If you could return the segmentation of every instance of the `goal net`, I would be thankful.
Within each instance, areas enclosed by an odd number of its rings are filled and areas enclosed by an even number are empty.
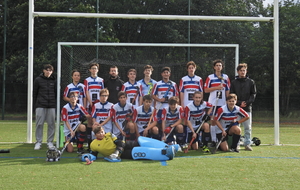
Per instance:
[[[225,67],[222,72],[226,73],[232,79],[235,75],[235,69],[238,62],[238,44],[146,44],[124,43],[84,43],[58,42],[58,63],[57,68],[58,88],[58,92],[57,115],[57,134],[59,134],[60,116],[60,110],[66,103],[62,98],[63,92],[66,86],[72,82],[71,74],[73,69],[79,70],[81,74],[81,82],[90,75],[88,67],[90,63],[97,62],[100,66],[98,76],[106,80],[109,76],[109,72],[110,66],[114,65],[118,67],[120,77],[124,82],[128,81],[127,75],[127,71],[132,68],[137,69],[137,80],[143,79],[143,67],[148,64],[154,68],[152,78],[157,81],[161,80],[161,76],[160,72],[163,67],[167,66],[171,68],[171,75],[170,79],[178,84],[181,78],[187,74],[186,65],[188,59],[192,60],[196,63],[197,67],[195,74],[201,77],[205,81],[206,77],[213,72],[212,61],[216,59],[222,59],[225,63]],[[58,143],[60,139],[57,137]]]

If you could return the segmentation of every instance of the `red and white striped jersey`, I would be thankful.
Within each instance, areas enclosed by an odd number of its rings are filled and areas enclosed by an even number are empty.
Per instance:
[[[66,137],[69,133],[70,135],[70,131],[67,127],[65,122],[68,121],[72,130],[75,130],[75,127],[78,125],[79,121],[81,115],[88,115],[88,113],[82,105],[78,104],[77,103],[74,109],[72,109],[71,103],[67,103],[62,109],[61,114],[61,118],[63,122],[64,120],[64,133]]]
[[[217,105],[215,105],[218,97],[217,96],[217,90],[210,92],[208,102],[212,104],[213,106],[222,106],[226,104],[226,94],[225,92],[230,90],[230,81],[229,77],[225,74],[222,74],[223,80],[219,79],[217,75],[213,74],[212,74],[208,76],[204,85],[204,89],[218,86],[221,84],[222,84],[224,88],[220,91],[221,93],[217,102]]]
[[[217,110],[217,111],[216,115],[214,119],[219,121],[224,129],[225,129],[228,124],[229,126],[232,122],[236,122],[236,121],[239,115],[241,118],[248,117],[249,117],[248,113],[245,111],[240,107],[235,105],[232,111],[228,109],[228,107],[229,106],[225,105],[221,107]],[[216,128],[216,133],[221,133],[222,131],[218,128]]]
[[[122,129],[127,126],[123,126],[124,121],[125,123],[126,117],[127,116],[131,116],[131,118],[134,111],[134,108],[132,104],[128,103],[127,103],[123,106],[119,105],[121,104],[119,103],[116,104],[115,103],[111,109],[111,113],[112,120],[113,122],[117,122]],[[113,124],[113,129],[112,133],[117,136],[121,133],[120,132],[118,128],[116,127],[114,123]]]
[[[133,122],[137,124],[138,129],[139,133],[143,132],[144,130],[144,126],[147,126],[149,121],[152,114],[153,112],[153,118],[151,122],[153,121],[157,121],[156,112],[156,111],[151,105],[150,107],[147,113],[146,111],[145,113],[144,106],[142,105],[138,107],[134,110],[133,117]]]
[[[124,91],[127,95],[127,103],[133,104],[134,108],[138,107],[139,105],[139,99],[142,95],[142,86],[139,82],[135,82],[134,84],[129,83],[131,82],[127,82],[123,84],[121,91]],[[134,99],[135,97],[135,101],[133,101]]]
[[[184,93],[184,97],[183,102],[184,107],[186,107],[189,103],[193,101],[193,96],[195,91],[198,91],[203,92],[203,82],[202,78],[196,75],[195,75],[192,77],[191,78],[188,74],[187,76],[185,76],[180,80],[179,89],[180,92]]]
[[[171,81],[171,87],[167,94],[166,101],[162,103],[161,102],[156,102],[156,109],[160,109],[161,110],[166,107],[168,106],[168,99],[174,96],[179,96],[178,88],[175,82]],[[162,81],[158,81],[154,86],[152,91],[152,95],[156,95],[160,99],[164,97],[166,93],[169,88],[170,85],[161,80]],[[161,105],[162,104],[162,107]]]
[[[107,119],[109,117],[111,117],[111,113],[110,111],[113,105],[112,103],[108,102],[103,103],[99,102],[98,102],[96,103],[95,103],[92,109],[92,117],[96,119],[96,122],[101,123]],[[112,130],[112,123],[110,119],[104,126],[103,124],[103,126],[105,133],[111,132]]]
[[[70,83],[69,86],[68,84],[64,91],[63,97],[68,97],[71,92],[76,92],[78,95],[78,103],[82,105],[84,105],[83,98],[87,97],[86,96],[85,89],[85,85],[81,83],[78,83],[76,86],[74,83]]]
[[[202,122],[202,119],[203,117],[206,113],[206,109],[208,109],[212,107],[212,104],[209,103],[205,101],[203,101],[203,103],[198,106],[195,105],[194,102],[192,102],[185,107],[185,113],[186,119],[190,121],[194,129],[197,129]],[[189,133],[190,132],[191,132],[189,128],[187,128]]]
[[[87,90],[91,99],[92,103],[94,103],[98,100],[100,99],[100,90],[103,89],[104,89],[104,80],[102,78],[98,77],[94,78],[90,76],[84,80],[84,84],[86,88],[86,92]],[[89,102],[87,102],[87,107],[89,106]]]
[[[162,112],[161,120],[164,121],[166,121],[166,127],[175,123],[179,120],[183,119],[184,117],[184,109],[180,106],[178,105],[175,110],[174,113],[171,111],[169,106],[163,109]]]

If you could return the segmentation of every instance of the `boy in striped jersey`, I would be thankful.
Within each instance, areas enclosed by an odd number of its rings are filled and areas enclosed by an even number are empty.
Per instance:
[[[100,102],[95,103],[92,110],[93,124],[93,130],[98,126],[102,126],[105,132],[105,133],[112,132],[112,125],[110,111],[113,105],[114,104],[107,101],[109,95],[109,91],[105,88],[100,91]]]
[[[239,153],[239,151],[237,148],[241,135],[241,129],[238,125],[249,119],[249,116],[246,111],[244,111],[241,107],[237,106],[236,107],[237,100],[237,96],[234,94],[229,94],[229,95],[226,99],[227,104],[221,107],[217,110],[217,113],[214,119],[218,127],[216,131],[216,136],[220,142],[223,135],[225,137],[220,145],[220,149],[224,151],[228,151],[228,145],[226,140],[227,140],[228,135],[232,135],[232,143],[230,151]],[[237,121],[238,117],[239,115],[241,119]]]
[[[151,137],[155,139],[161,140],[160,136],[159,135],[159,130],[157,126],[156,127],[157,122],[156,115],[156,110],[151,106],[152,102],[152,99],[150,95],[145,95],[143,98],[143,105],[140,106],[135,109],[133,115],[133,122],[135,123],[136,129],[139,133],[139,136],[142,136]],[[151,116],[152,117],[151,122],[150,120]]]
[[[78,127],[77,131],[75,133],[74,131],[79,122],[82,115],[85,115],[88,119],[90,116],[83,106],[77,103],[78,98],[78,94],[75,92],[70,92],[69,95],[69,103],[66,104],[62,109],[61,114],[62,120],[64,123],[64,134],[66,138],[71,138],[72,136],[71,142],[75,142],[73,141],[77,140],[77,143],[78,153],[83,153],[83,145],[85,138],[85,133],[86,129],[85,125],[81,124]],[[70,143],[67,147],[66,151],[71,152],[73,152],[73,145],[74,144]]]
[[[189,61],[186,65],[187,71],[188,71],[188,75],[184,76],[180,81],[179,87],[180,95],[181,105],[184,109],[189,103],[193,102],[193,96],[195,91],[200,91],[202,94],[203,96],[203,82],[202,78],[196,75],[195,76],[196,65],[193,61]]]

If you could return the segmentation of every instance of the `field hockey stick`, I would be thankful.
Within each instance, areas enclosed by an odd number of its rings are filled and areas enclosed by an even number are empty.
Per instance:
[[[213,154],[215,154],[219,147],[225,137],[226,136],[222,136],[222,137],[218,143],[217,144],[214,150],[210,152]]]
[[[167,141],[167,139],[170,135],[170,133],[171,135],[176,127],[175,125],[174,127],[172,127],[171,131],[167,134],[166,139]]]
[[[134,101],[135,102],[137,97],[139,93],[139,87],[137,85],[136,88],[137,91],[131,103],[132,104],[134,105]]]
[[[75,135],[75,134],[81,123],[80,120],[76,127],[74,131],[74,136],[72,136],[66,141],[64,146],[60,152],[61,154],[62,155],[65,150],[72,139]]]
[[[184,150],[184,153],[188,153],[188,151],[191,147],[192,143],[194,142],[195,138],[193,137],[190,142],[187,149]],[[202,127],[205,122],[205,121],[204,119],[198,128],[195,133],[198,134]]]

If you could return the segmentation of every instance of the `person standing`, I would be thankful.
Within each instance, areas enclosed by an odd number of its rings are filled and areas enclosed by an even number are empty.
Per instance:
[[[218,59],[213,61],[213,65],[214,73],[208,76],[205,82],[204,87],[204,92],[209,94],[208,102],[213,105],[212,117],[213,116],[215,115],[217,110],[222,106],[226,104],[226,98],[229,94],[230,88],[230,80],[227,74],[222,73],[222,69],[224,68],[224,63],[222,60]],[[211,131],[211,133],[212,141],[216,142],[217,138],[216,140],[215,130],[217,127],[214,120],[212,120]]]
[[[194,94],[195,91],[199,91],[202,93],[201,95],[203,98],[203,82],[202,78],[196,75],[195,74],[196,69],[196,65],[194,61],[190,61],[186,64],[187,72],[188,70],[188,75],[187,75],[182,78],[181,78],[179,87],[180,95],[181,106],[184,108],[190,103],[193,102],[193,98]]]
[[[142,90],[143,90],[142,92],[143,96],[150,94],[151,94],[153,86],[158,82],[151,78],[151,76],[153,71],[153,67],[151,65],[147,65],[145,66],[144,67],[144,78],[138,81],[142,86]]]
[[[109,75],[110,73],[110,75],[108,79],[104,81],[104,85],[109,91],[109,96],[107,101],[112,103],[114,104],[118,103],[118,94],[121,90],[122,86],[124,83],[124,81],[120,79],[119,75],[118,74],[118,67],[114,65],[110,67]]]
[[[237,70],[238,76],[236,76],[235,80],[233,80],[231,84],[230,93],[235,93],[237,96],[237,105],[244,109],[248,114],[250,119],[246,121],[242,123],[242,124],[244,128],[244,142],[245,150],[252,151],[251,144],[252,122],[252,103],[254,102],[256,95],[256,86],[254,80],[250,79],[247,74],[247,65],[246,63],[242,63],[238,65]]]
[[[57,88],[56,80],[53,74],[54,69],[52,65],[48,64],[43,66],[43,72],[34,80],[33,93],[33,102],[35,102],[36,122],[36,130],[35,134],[36,138],[36,142],[34,150],[39,150],[42,146],[43,134],[43,130],[44,122],[46,121],[48,125],[47,138],[47,142],[48,148],[54,148],[53,142],[55,131],[55,116],[56,98]]]

